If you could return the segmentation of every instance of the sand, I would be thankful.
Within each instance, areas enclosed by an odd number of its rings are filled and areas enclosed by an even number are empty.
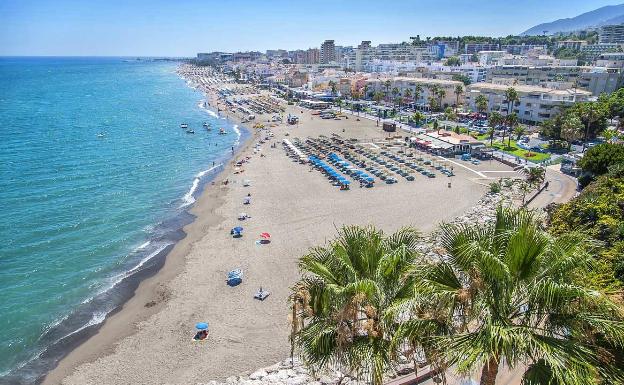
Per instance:
[[[413,182],[402,181],[393,185],[380,185],[370,189],[355,187],[350,191],[339,191],[318,172],[310,172],[308,167],[294,162],[286,156],[281,144],[283,138],[314,136],[338,133],[345,137],[380,138],[385,136],[375,122],[363,119],[358,123],[353,115],[347,120],[323,120],[290,105],[287,112],[302,117],[299,126],[281,125],[273,129],[277,149],[263,143],[261,152],[267,156],[253,155],[251,146],[257,142],[257,134],[237,160],[248,154],[251,158],[243,174],[235,175],[230,164],[212,187],[208,186],[191,211],[199,218],[186,227],[187,237],[176,245],[158,274],[142,282],[135,295],[120,311],[109,318],[97,334],[69,354],[45,380],[44,384],[193,384],[249,372],[284,359],[290,354],[288,311],[289,288],[299,277],[297,261],[310,247],[323,244],[335,236],[337,228],[345,224],[374,225],[389,232],[404,226],[414,226],[424,232],[432,231],[439,223],[462,214],[484,194],[490,181],[465,168],[455,167],[456,177],[418,178]],[[485,162],[472,168],[483,171],[491,178],[508,176],[511,169],[496,162]],[[193,342],[194,324],[200,321],[209,322],[211,334],[205,342]],[[235,268],[243,268],[244,282],[236,287],[228,287],[225,282],[226,273]],[[252,298],[260,285],[272,294],[264,303]],[[231,227],[244,226],[244,237],[235,240],[228,234]],[[256,245],[260,232],[271,233],[271,244]],[[239,222],[236,217],[241,212],[247,212],[252,218]],[[244,207],[242,200],[250,192],[253,204]],[[251,180],[251,187],[242,186],[243,179]],[[226,187],[220,183],[225,177],[231,181]]]

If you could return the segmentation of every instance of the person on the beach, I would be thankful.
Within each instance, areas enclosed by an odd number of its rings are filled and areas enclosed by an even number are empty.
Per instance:
[[[194,338],[196,340],[203,340],[207,338],[208,334],[207,330],[201,330],[197,332]]]

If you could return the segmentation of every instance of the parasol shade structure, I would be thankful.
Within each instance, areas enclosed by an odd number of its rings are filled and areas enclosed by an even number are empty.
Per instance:
[[[207,330],[209,326],[208,323],[204,322],[200,322],[195,325],[196,329],[201,330]]]

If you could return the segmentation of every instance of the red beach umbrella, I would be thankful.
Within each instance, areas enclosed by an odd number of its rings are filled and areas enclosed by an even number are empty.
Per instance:
[[[270,234],[266,232],[264,232],[260,234],[261,237],[265,239],[266,239],[270,238]]]

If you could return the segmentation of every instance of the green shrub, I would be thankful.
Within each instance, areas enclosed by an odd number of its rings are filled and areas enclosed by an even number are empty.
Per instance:
[[[598,242],[594,253],[596,261],[591,272],[584,272],[595,288],[607,291],[620,291],[624,286],[624,180],[619,169],[614,168],[612,172],[599,177],[587,186],[578,197],[549,211],[549,231],[556,235],[563,234],[571,231],[582,230]]]
[[[495,193],[493,194],[500,193],[501,189],[501,187],[500,183],[496,182],[493,182],[489,184],[490,189],[490,193]]]

